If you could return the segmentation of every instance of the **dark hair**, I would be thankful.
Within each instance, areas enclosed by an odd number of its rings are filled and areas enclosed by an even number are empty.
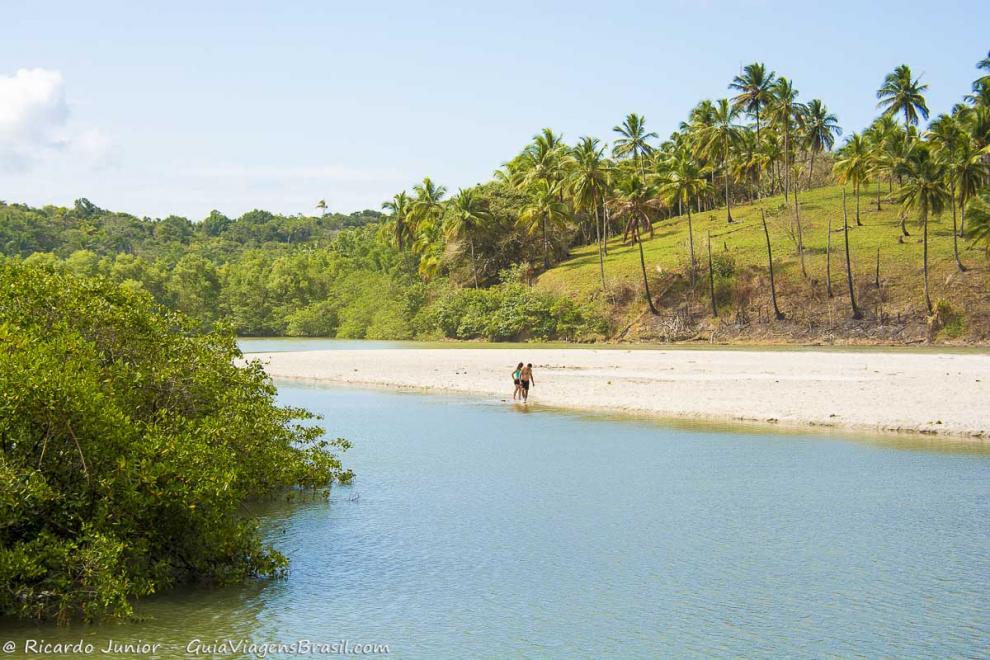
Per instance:
[[[517,369],[522,368],[524,366],[522,362],[521,362],[517,364]]]
[[[530,367],[532,367],[532,363],[528,363],[527,366],[528,367],[532,368]]]

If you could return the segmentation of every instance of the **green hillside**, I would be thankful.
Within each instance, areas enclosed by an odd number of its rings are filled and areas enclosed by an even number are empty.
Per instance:
[[[658,322],[647,319],[638,247],[617,237],[610,239],[604,265],[609,305],[614,299],[619,324],[633,324],[633,334],[624,336],[618,327],[617,338],[689,338],[718,327],[722,339],[799,336],[804,325],[806,339],[828,338],[829,330],[852,339],[924,339],[928,329],[923,294],[921,229],[913,218],[907,220],[908,237],[901,238],[899,207],[889,201],[886,183],[881,187],[881,211],[876,209],[876,186],[872,184],[860,199],[861,226],[855,226],[856,199],[847,191],[850,249],[855,291],[865,319],[851,324],[842,228],[842,186],[832,186],[799,193],[806,276],[802,276],[797,246],[793,196],[788,206],[781,195],[733,208],[734,224],[727,224],[724,208],[692,214],[697,270],[696,287],[690,288],[687,215],[655,222],[653,239],[646,236],[643,246],[652,292],[661,304]],[[985,340],[990,329],[990,268],[983,251],[960,238],[959,252],[967,272],[958,272],[953,255],[952,216],[948,212],[929,222],[929,261],[932,299],[948,301],[953,318],[941,321],[940,339]],[[582,299],[603,297],[597,247],[593,245],[574,249],[573,257],[544,273],[536,282],[539,288]],[[760,211],[765,210],[773,253],[779,306],[787,318],[782,322],[767,320],[770,304],[766,246]],[[721,322],[713,325],[704,318],[711,315],[706,246],[709,231],[716,275],[715,282]],[[679,314],[687,321],[677,337],[658,330],[664,317]],[[831,276],[834,298],[828,299],[826,288],[826,245],[831,220]],[[875,286],[877,249],[880,253],[880,289]]]

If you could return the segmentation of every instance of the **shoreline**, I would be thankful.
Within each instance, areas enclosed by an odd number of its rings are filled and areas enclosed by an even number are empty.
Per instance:
[[[892,344],[888,343],[835,343],[831,344],[786,342],[766,343],[712,343],[701,341],[663,342],[633,342],[495,341],[446,339],[440,340],[338,339],[321,337],[269,336],[237,336],[238,342],[262,342],[267,345],[280,343],[291,344],[330,344],[330,348],[315,348],[296,351],[254,350],[244,351],[246,357],[274,352],[298,352],[320,350],[350,350],[346,348],[334,348],[332,343],[377,345],[389,349],[494,350],[512,349],[526,351],[547,349],[585,351],[591,350],[640,351],[717,351],[786,352],[822,352],[932,354],[957,354],[990,355],[990,344],[976,343],[945,344],[922,342]]]
[[[344,349],[246,354],[245,360],[260,359],[272,378],[428,392],[461,393],[497,397],[512,405],[509,373],[519,360],[534,363],[535,383],[529,403],[554,408],[689,422],[757,425],[825,432],[878,433],[990,442],[990,413],[985,412],[990,395],[990,355],[967,353],[923,353],[842,351],[764,351],[735,349],[695,351],[674,350],[521,348],[464,348],[456,351],[440,348],[400,348],[377,351]]]

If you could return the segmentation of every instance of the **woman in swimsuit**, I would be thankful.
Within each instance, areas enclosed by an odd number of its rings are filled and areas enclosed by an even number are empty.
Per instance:
[[[535,379],[532,370],[532,364],[528,363],[520,372],[520,383],[522,398],[524,402],[528,402],[528,394],[531,385],[535,387]]]
[[[516,400],[521,394],[521,383],[520,379],[524,364],[521,361],[517,366],[515,370],[512,374],[513,381],[514,385],[513,400]]]

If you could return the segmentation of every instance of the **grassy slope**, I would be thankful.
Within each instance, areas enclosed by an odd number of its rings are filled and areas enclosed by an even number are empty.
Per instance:
[[[801,213],[808,280],[802,279],[795,241],[792,237],[793,203],[785,209],[782,195],[733,208],[734,224],[726,224],[725,209],[693,214],[694,239],[699,268],[699,282],[691,301],[705,304],[707,255],[705,251],[707,231],[711,232],[713,255],[728,249],[739,272],[748,273],[751,280],[763,284],[749,296],[748,304],[765,305],[768,294],[764,285],[767,257],[759,209],[766,209],[774,256],[780,306],[791,319],[803,318],[810,309],[819,308],[831,318],[847,316],[848,302],[843,249],[841,187],[833,186],[800,193]],[[850,245],[856,289],[867,314],[866,324],[875,322],[878,309],[894,318],[924,319],[921,230],[912,218],[907,222],[910,235],[900,244],[899,209],[887,200],[886,186],[882,190],[882,211],[876,211],[874,185],[860,199],[862,227],[855,227],[855,198],[847,192]],[[981,328],[990,313],[990,265],[983,253],[960,240],[960,252],[968,273],[957,273],[952,254],[951,213],[929,223],[930,282],[933,301],[944,298],[967,313],[967,336],[971,339],[983,339],[987,328]],[[688,238],[687,215],[656,222],[654,238],[645,241],[644,248],[653,291],[669,307],[679,300],[663,298],[665,283],[688,270]],[[586,299],[601,291],[596,247],[586,246],[574,251],[572,257],[539,277],[538,286]],[[638,248],[621,242],[621,236],[610,241],[605,267],[609,288],[642,290]],[[827,221],[832,218],[832,284],[836,297],[829,301],[825,296],[825,254]],[[881,253],[881,292],[873,287],[877,246]],[[642,312],[637,300],[616,314],[628,315]]]

